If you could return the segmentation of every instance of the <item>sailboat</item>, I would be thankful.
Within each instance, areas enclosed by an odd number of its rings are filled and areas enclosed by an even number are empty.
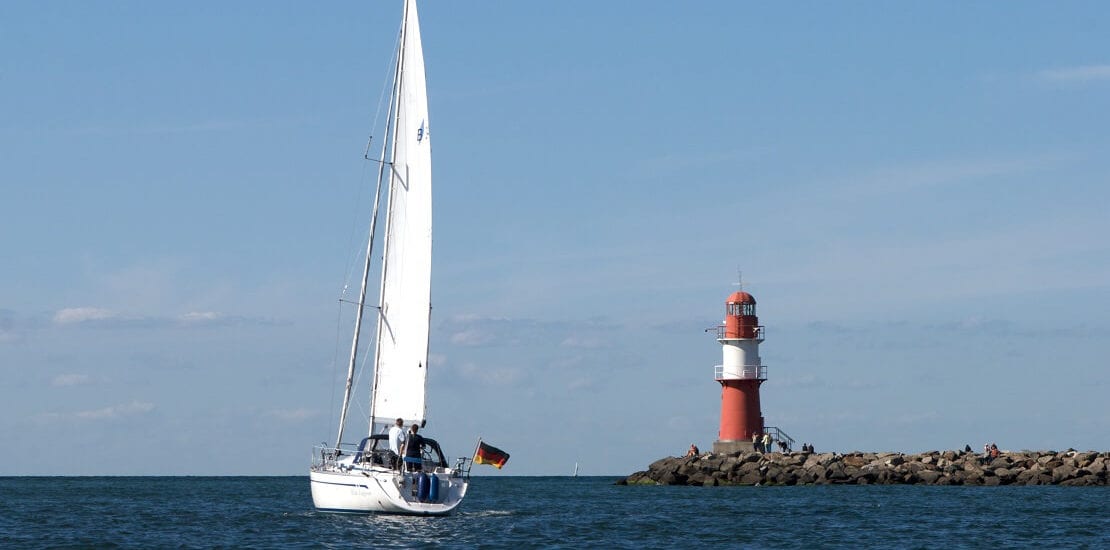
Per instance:
[[[405,0],[386,133],[380,157],[375,198],[356,314],[344,394],[335,444],[314,447],[310,472],[310,487],[315,508],[321,511],[356,513],[376,512],[421,515],[447,515],[461,503],[468,489],[470,459],[463,457],[450,467],[436,441],[425,436],[422,456],[402,460],[389,449],[388,436],[382,428],[400,419],[405,426],[424,426],[430,316],[431,274],[431,158],[427,95],[421,38],[415,0]],[[355,446],[343,442],[360,344],[363,316],[366,311],[378,314],[367,435]],[[374,243],[383,184],[388,188],[378,307],[366,304],[367,287],[372,269]]]

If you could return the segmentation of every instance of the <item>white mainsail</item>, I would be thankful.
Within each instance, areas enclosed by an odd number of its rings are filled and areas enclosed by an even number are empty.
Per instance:
[[[393,130],[389,192],[373,393],[371,409],[372,421],[379,419],[390,422],[397,417],[409,423],[421,423],[425,418],[425,394],[430,318],[432,225],[431,210],[431,153],[427,93],[422,47],[415,0],[407,0],[396,95],[396,117]]]

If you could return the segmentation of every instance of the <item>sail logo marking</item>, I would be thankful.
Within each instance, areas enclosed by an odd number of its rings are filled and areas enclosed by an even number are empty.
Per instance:
[[[426,122],[423,120],[416,134],[418,143],[422,142],[426,132]]]

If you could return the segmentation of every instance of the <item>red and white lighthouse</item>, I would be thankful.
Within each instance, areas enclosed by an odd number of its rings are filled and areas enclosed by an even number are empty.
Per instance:
[[[750,293],[739,291],[730,295],[726,301],[726,314],[723,324],[717,327],[717,340],[722,346],[722,364],[715,367],[714,376],[722,388],[720,428],[717,441],[713,443],[713,452],[718,453],[728,453],[754,450],[751,436],[764,431],[764,420],[761,412],[759,390],[761,383],[766,380],[766,367],[761,364],[758,347],[764,338],[764,327],[760,326],[756,311],[756,301]]]

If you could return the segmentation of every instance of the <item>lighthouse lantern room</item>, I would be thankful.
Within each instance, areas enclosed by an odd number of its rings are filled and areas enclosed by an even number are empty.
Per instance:
[[[717,327],[717,341],[722,345],[722,364],[715,367],[714,378],[722,387],[720,428],[717,441],[713,443],[713,452],[718,453],[749,452],[754,450],[752,438],[754,434],[761,434],[764,429],[764,420],[761,412],[759,390],[760,386],[767,378],[766,367],[761,364],[758,348],[764,337],[764,327],[760,326],[756,311],[756,301],[752,295],[742,290],[730,295],[726,301],[726,315],[723,323]]]

